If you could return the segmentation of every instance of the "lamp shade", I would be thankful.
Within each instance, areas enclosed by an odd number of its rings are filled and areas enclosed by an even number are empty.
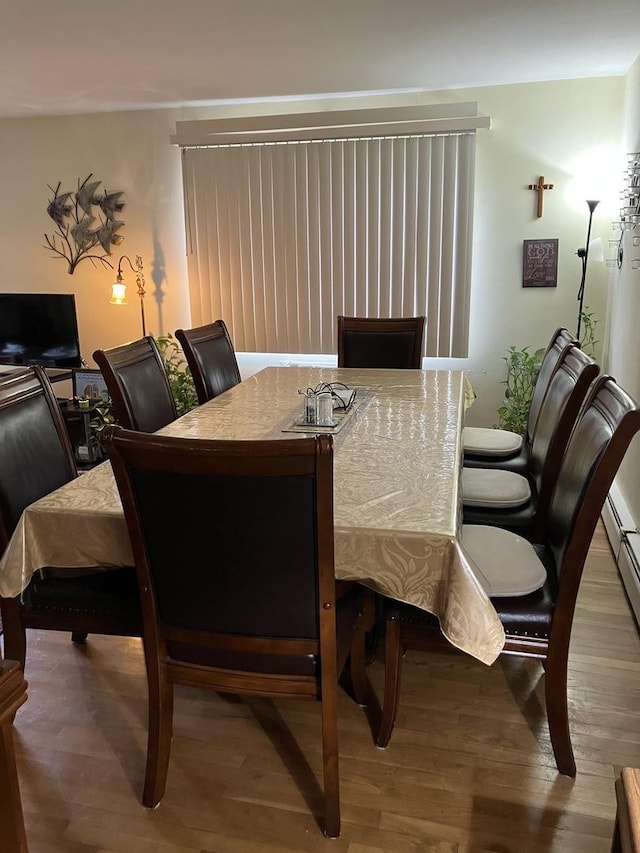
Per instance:
[[[602,239],[598,237],[590,241],[589,248],[589,257],[592,261],[597,262],[604,262],[605,258],[602,243]]]
[[[111,304],[120,305],[124,305],[129,304],[126,295],[126,285],[121,282],[112,283],[112,292],[110,302]]]

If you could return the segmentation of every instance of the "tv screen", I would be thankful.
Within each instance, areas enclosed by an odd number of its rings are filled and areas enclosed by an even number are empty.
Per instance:
[[[39,364],[45,367],[58,368],[79,368],[81,364],[78,330],[74,295],[68,294],[0,293],[0,364],[21,365]]]

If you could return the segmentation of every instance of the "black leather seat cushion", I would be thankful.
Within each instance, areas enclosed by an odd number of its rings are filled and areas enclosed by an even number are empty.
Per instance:
[[[36,573],[22,595],[24,605],[31,613],[50,611],[93,614],[116,615],[137,624],[141,636],[142,628],[137,581],[134,568],[127,567],[96,573],[75,575],[70,571],[66,577],[49,576],[46,569],[41,573]]]
[[[530,532],[535,510],[535,502],[531,500],[521,506],[512,508],[493,508],[478,506],[463,506],[463,524],[470,524],[496,526],[513,532],[526,538]]]
[[[496,597],[491,599],[507,634],[538,637],[548,637],[558,592],[557,572],[554,559],[550,549],[542,545],[533,545],[534,549],[547,571],[547,579],[542,588],[524,596],[510,596]]]
[[[463,466],[471,468],[487,468],[511,471],[526,476],[529,468],[529,450],[525,443],[517,453],[503,457],[499,456],[481,455],[464,453],[463,460]]]
[[[547,580],[542,588],[524,596],[510,596],[496,597],[491,600],[504,627],[506,634],[540,637],[548,637],[553,611],[557,597],[557,576],[553,556],[550,550],[542,545],[533,545],[536,553],[547,569]],[[385,619],[398,621],[414,627],[439,628],[439,622],[435,615],[410,605],[386,598],[384,609]]]

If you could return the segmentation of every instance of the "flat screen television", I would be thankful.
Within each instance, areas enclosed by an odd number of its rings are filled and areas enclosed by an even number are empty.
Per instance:
[[[0,364],[11,365],[26,365],[37,364],[52,368],[81,368],[81,356],[74,294],[14,293],[0,293]]]

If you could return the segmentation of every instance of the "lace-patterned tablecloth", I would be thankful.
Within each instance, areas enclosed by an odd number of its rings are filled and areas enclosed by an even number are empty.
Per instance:
[[[258,439],[293,436],[281,429],[300,404],[296,390],[335,380],[368,391],[366,404],[356,411],[335,442],[334,471],[334,501],[337,578],[358,580],[377,591],[437,614],[446,637],[456,646],[490,665],[503,647],[504,633],[494,608],[477,580],[457,540],[460,518],[461,433],[464,410],[471,400],[469,386],[461,371],[370,370],[281,367],[264,370],[164,428],[161,433],[195,438]],[[15,596],[24,589],[34,571],[44,566],[82,567],[131,565],[132,555],[121,506],[109,463],[105,462],[27,508],[0,564],[0,595]]]

